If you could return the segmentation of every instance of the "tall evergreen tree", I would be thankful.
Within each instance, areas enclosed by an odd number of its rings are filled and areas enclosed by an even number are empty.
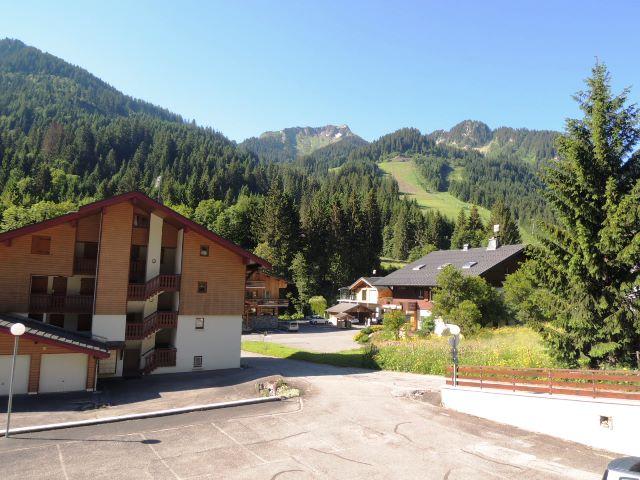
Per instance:
[[[588,89],[575,96],[585,117],[567,120],[565,134],[558,141],[559,160],[548,171],[545,179],[548,186],[547,195],[559,223],[545,226],[540,246],[534,249],[536,270],[533,281],[548,293],[551,301],[543,310],[542,320],[550,320],[538,325],[551,350],[569,364],[595,367],[605,365],[631,365],[635,363],[635,352],[640,351],[640,268],[640,153],[635,149],[640,139],[637,107],[626,105],[628,90],[614,96],[611,91],[609,75],[605,65],[597,64],[587,82]]]
[[[502,200],[498,200],[493,206],[489,222],[487,226],[487,233],[488,237],[494,237],[494,225],[499,225],[499,232],[497,236],[500,244],[506,245],[521,244],[521,239],[518,226],[512,218],[510,210],[507,208]]]
[[[450,249],[460,249],[466,241],[467,235],[467,218],[464,209],[460,209],[459,213],[456,220],[451,238],[451,242]]]

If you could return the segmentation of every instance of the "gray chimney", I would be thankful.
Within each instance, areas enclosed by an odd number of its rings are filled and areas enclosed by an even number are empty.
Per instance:
[[[464,251],[468,251],[469,247],[469,244],[463,244],[463,246],[462,250]]]
[[[490,238],[488,243],[487,248],[488,251],[495,250],[498,248],[498,239],[495,237],[491,237],[493,238]]]

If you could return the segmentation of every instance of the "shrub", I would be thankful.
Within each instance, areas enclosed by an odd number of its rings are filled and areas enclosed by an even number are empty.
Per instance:
[[[384,328],[394,334],[394,338],[398,340],[400,331],[407,321],[404,312],[400,310],[393,310],[384,314],[383,324]]]
[[[364,344],[369,342],[370,338],[368,333],[366,333],[363,328],[363,330],[359,331],[354,337],[354,341]]]
[[[308,302],[314,314],[323,316],[327,307],[327,300],[322,296],[312,296],[314,297],[309,298]]]
[[[373,328],[369,326],[367,327],[366,327],[359,331],[366,334],[369,335],[374,332]]]

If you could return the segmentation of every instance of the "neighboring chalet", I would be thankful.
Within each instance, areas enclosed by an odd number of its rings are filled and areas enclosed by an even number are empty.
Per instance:
[[[381,318],[381,311],[379,305],[379,298],[391,297],[391,291],[386,287],[375,284],[383,277],[361,277],[348,287],[341,288],[337,304],[325,310],[329,315],[329,319],[332,324],[337,325],[338,320],[347,319],[353,322],[365,322],[368,320],[375,322]]]
[[[376,288],[387,287],[391,293],[390,298],[380,298],[380,306],[383,310],[400,309],[405,312],[414,329],[419,328],[421,323],[421,317],[431,316],[432,306],[432,291],[437,284],[436,280],[439,273],[447,266],[451,265],[459,269],[464,275],[476,275],[483,278],[494,287],[501,287],[507,274],[513,273],[517,269],[524,258],[524,245],[509,245],[499,246],[493,238],[487,248],[464,248],[460,250],[445,250],[435,251],[376,281]]]
[[[6,394],[13,342],[9,329],[13,323],[23,322],[27,329],[21,339],[16,366],[15,393],[53,392],[94,389],[97,377],[114,377],[154,373],[167,373],[239,367],[242,320],[245,306],[245,282],[250,271],[271,266],[262,259],[226,240],[139,192],[131,192],[82,206],[78,211],[0,234],[0,395]]]
[[[243,325],[243,330],[247,331],[251,331],[255,329],[273,329],[277,328],[277,321],[280,310],[289,307],[289,300],[285,297],[284,292],[289,282],[263,269],[258,270],[253,270],[247,273],[245,300],[245,311]]]

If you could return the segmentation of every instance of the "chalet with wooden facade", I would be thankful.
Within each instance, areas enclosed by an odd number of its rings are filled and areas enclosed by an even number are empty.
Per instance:
[[[245,310],[243,328],[246,331],[251,331],[255,329],[273,329],[277,327],[277,320],[280,312],[289,306],[289,300],[285,298],[284,291],[288,285],[287,281],[264,269],[253,269],[247,273],[245,297]]]
[[[445,250],[435,251],[376,281],[376,286],[387,288],[391,296],[379,298],[380,307],[384,312],[393,309],[400,309],[405,312],[414,329],[419,328],[422,317],[430,316],[433,307],[432,298],[433,289],[437,286],[437,277],[444,267],[451,265],[458,269],[465,275],[476,275],[483,278],[494,287],[501,287],[507,275],[517,270],[524,257],[524,244],[499,246],[496,240],[492,239],[487,248],[465,248],[458,250]]]
[[[83,206],[76,212],[0,234],[0,395],[6,394],[12,342],[9,326],[19,321],[25,324],[27,332],[21,340],[16,370],[16,393],[52,392],[83,389],[92,390],[98,377],[181,372],[239,367],[242,317],[245,309],[245,283],[253,270],[269,266],[267,262],[139,192],[131,192]]]

